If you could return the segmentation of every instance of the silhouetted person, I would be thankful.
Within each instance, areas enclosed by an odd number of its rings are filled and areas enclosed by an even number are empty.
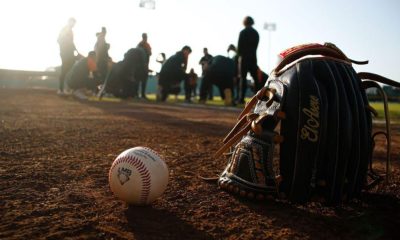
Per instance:
[[[137,47],[142,49],[145,50],[146,54],[146,60],[147,72],[147,76],[139,83],[141,90],[141,98],[146,99],[147,99],[145,92],[146,92],[147,81],[148,77],[149,67],[149,61],[150,57],[152,54],[152,52],[150,44],[148,42],[148,37],[146,33],[143,33],[142,36],[142,40],[138,43]]]
[[[234,87],[233,87],[236,100],[237,101],[238,101],[240,89],[240,85],[239,83],[240,77],[238,77],[238,59],[236,47],[232,44],[230,44],[227,50],[228,54],[228,57],[233,60],[235,64],[235,68]],[[265,84],[269,76],[264,72],[257,65],[257,76],[255,80],[254,78],[254,85],[251,90],[255,93],[259,91]]]
[[[249,71],[256,84],[257,74],[257,49],[259,41],[259,35],[257,31],[253,27],[254,21],[249,15],[244,19],[243,23],[245,27],[240,33],[239,36],[238,47],[237,51],[239,59],[238,58],[240,73],[240,82],[239,103],[244,103],[244,100],[247,88],[247,74]]]
[[[142,81],[147,75],[146,59],[146,55],[145,51],[141,48],[130,48],[124,55],[123,60],[117,63],[113,64],[108,77],[105,82],[104,91],[112,94],[116,97],[125,99],[128,98],[133,98],[137,96],[136,87],[138,82]]]
[[[210,55],[207,48],[203,48],[203,54],[204,54],[200,60],[199,63],[202,67],[202,76],[204,76],[205,70],[206,72],[208,66],[211,61],[212,57],[211,53]]]
[[[195,73],[193,68],[191,68],[185,79],[184,85],[185,91],[185,101],[190,103],[191,101],[192,96],[196,96],[196,91],[198,75]]]
[[[203,82],[204,77],[205,73],[207,70],[208,66],[210,63],[213,57],[211,54],[210,55],[207,48],[203,48],[203,54],[204,54],[202,58],[200,59],[199,64],[201,65],[202,69],[202,78],[201,82]],[[208,90],[208,96],[209,100],[212,100],[213,98],[212,86],[211,84],[211,89]]]
[[[181,81],[185,79],[185,74],[189,55],[192,51],[189,46],[184,46],[181,50],[166,60],[162,67],[160,72],[159,83],[158,82],[159,88],[159,96],[157,96],[157,100],[162,101],[166,101],[169,94],[173,94],[177,95],[180,91],[180,87]]]
[[[72,30],[75,25],[76,21],[74,18],[70,18],[66,26],[62,28],[60,32],[57,40],[59,45],[61,60],[62,63],[61,68],[61,74],[59,80],[59,88],[58,93],[63,95],[64,91],[64,87],[65,77],[69,70],[71,69],[75,62],[75,51],[78,52],[75,46],[74,41],[73,31]]]
[[[106,38],[107,31],[105,27],[102,27],[102,28],[101,32],[96,33],[97,40],[95,44],[94,51],[96,52],[97,62],[97,66],[99,74],[102,79],[105,79],[108,72],[108,66],[109,58],[110,58],[108,53],[110,46],[106,41],[105,36]]]
[[[212,60],[208,67],[207,71],[205,73],[200,89],[200,98],[199,103],[205,103],[207,99],[208,93],[213,85],[217,86],[219,90],[221,98],[225,100],[225,105],[233,105],[235,104],[232,98],[233,88],[233,82],[235,71],[235,65],[234,60],[224,56],[218,55],[212,58]]]
[[[70,89],[74,90],[73,94],[80,98],[85,98],[83,90],[90,90],[94,94],[96,94],[98,90],[97,86],[98,87],[101,83],[97,70],[96,58],[96,54],[94,51],[90,51],[87,57],[81,59],[76,62],[68,73],[66,77],[66,82]]]

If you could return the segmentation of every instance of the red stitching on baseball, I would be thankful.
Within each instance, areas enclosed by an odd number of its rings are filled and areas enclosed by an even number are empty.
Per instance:
[[[140,174],[142,182],[142,189],[140,197],[140,203],[146,203],[150,193],[151,186],[151,182],[150,173],[143,162],[141,162],[138,158],[131,156],[123,156],[119,158],[113,163],[109,172],[109,183],[111,179],[111,173],[116,166],[121,163],[125,162],[130,164],[134,166]]]

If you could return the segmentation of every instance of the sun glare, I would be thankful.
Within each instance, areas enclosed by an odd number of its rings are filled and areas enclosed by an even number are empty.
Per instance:
[[[136,46],[140,40],[142,32],[147,32],[149,36],[149,42],[153,49],[153,55],[149,66],[157,71],[160,66],[155,60],[159,53],[164,52],[169,57],[185,45],[190,45],[194,51],[189,59],[189,66],[199,70],[198,59],[202,54],[203,45],[196,46],[194,42],[203,36],[193,30],[190,21],[190,13],[184,12],[177,14],[179,10],[165,2],[157,2],[165,11],[150,10],[153,8],[139,8],[139,1],[123,1],[120,6],[109,6],[111,1],[94,1],[90,0],[84,1],[48,1],[8,0],[4,5],[6,10],[0,16],[3,32],[8,35],[3,39],[0,48],[2,55],[0,59],[0,68],[36,70],[44,70],[48,67],[58,66],[61,62],[57,42],[58,33],[71,16],[78,20],[73,30],[76,47],[81,54],[85,55],[92,50],[96,41],[95,35],[104,25],[107,29],[107,40],[111,45],[109,53],[115,62],[122,59],[123,55],[128,49]],[[212,49],[211,43],[208,47]]]
[[[58,48],[56,40],[58,32],[66,21],[66,15],[58,11],[54,11],[54,2],[52,5],[51,1],[16,1],[5,1],[5,6],[0,17],[0,21],[2,25],[2,32],[8,34],[2,38],[1,50],[2,56],[0,59],[0,68],[26,69],[31,70],[44,70],[44,68],[60,64],[58,53]]]
[[[216,48],[221,49],[222,55],[228,44],[235,42],[218,43],[218,41],[207,41],[204,37],[204,31],[210,32],[213,28],[207,29],[203,22],[192,18],[192,13],[182,10],[188,7],[185,2],[179,5],[172,5],[165,1],[157,1],[157,9],[139,7],[139,1],[121,1],[121,5],[111,5],[110,1],[99,0],[78,1],[74,0],[50,1],[6,0],[4,13],[0,17],[0,23],[6,36],[2,41],[0,48],[2,55],[0,59],[0,68],[35,70],[44,70],[49,67],[61,65],[57,40],[58,33],[70,17],[74,17],[77,21],[73,30],[76,47],[81,54],[85,55],[92,50],[96,41],[95,35],[104,25],[107,29],[107,40],[110,44],[109,55],[116,61],[120,61],[126,51],[130,48],[135,47],[140,40],[142,32],[147,32],[149,36],[149,42],[152,46],[153,54],[150,60],[150,68],[158,72],[160,66],[156,61],[157,55],[163,52],[169,57],[185,45],[190,45],[193,51],[189,59],[189,69],[194,68],[197,72],[201,71],[198,62],[202,55],[202,47],[208,47],[214,54]],[[233,35],[236,41],[236,31],[232,31]],[[209,35],[215,36],[217,32]]]
[[[202,56],[202,48],[207,47],[212,55],[227,55],[226,50],[229,44],[237,44],[238,35],[242,28],[242,18],[247,15],[253,16],[256,22],[255,27],[261,36],[257,52],[260,67],[269,72],[275,64],[277,54],[287,48],[301,43],[332,41],[352,55],[376,60],[367,66],[373,70],[383,68],[389,72],[388,76],[397,76],[395,56],[399,49],[397,42],[400,35],[397,29],[398,15],[394,10],[393,4],[362,4],[363,11],[357,11],[357,19],[367,19],[371,11],[379,16],[367,23],[376,33],[377,38],[370,38],[368,31],[364,31],[359,21],[354,21],[355,17],[350,8],[337,16],[337,11],[325,12],[330,8],[340,9],[340,3],[317,1],[313,5],[306,1],[276,1],[254,0],[250,5],[246,1],[234,0],[204,1],[188,0],[155,0],[155,7],[140,7],[140,2],[154,2],[154,0],[121,0],[115,1],[103,0],[1,0],[0,28],[2,37],[0,41],[0,68],[32,70],[44,70],[49,67],[57,66],[61,63],[57,41],[58,33],[71,16],[77,20],[74,30],[75,44],[81,54],[86,55],[93,49],[96,41],[96,34],[103,26],[107,28],[106,40],[111,45],[109,53],[114,61],[120,61],[127,50],[137,45],[143,32],[147,32],[153,54],[150,59],[150,68],[156,71],[160,67],[156,60],[158,54],[164,52],[168,58],[185,45],[190,45],[193,51],[189,58],[188,69],[194,68],[197,73],[201,72],[198,62]],[[317,6],[325,11],[293,19],[284,16],[296,16],[290,13],[298,12],[298,8],[310,9]],[[276,24],[276,31],[266,31],[263,27],[266,22]],[[359,7],[360,1],[352,1],[353,8]],[[285,9],[285,14],[281,14],[281,9]]]

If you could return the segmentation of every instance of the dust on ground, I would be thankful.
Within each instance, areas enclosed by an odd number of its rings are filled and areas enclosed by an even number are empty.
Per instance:
[[[400,125],[393,126],[393,176],[389,184],[380,184],[364,196],[362,200],[338,207],[331,207],[315,203],[297,205],[271,200],[256,202],[240,199],[218,189],[215,183],[206,182],[197,177],[196,173],[206,176],[214,176],[222,171],[226,164],[226,160],[212,158],[224,136],[235,123],[239,111],[181,106],[174,104],[162,104],[135,102],[111,102],[79,101],[70,97],[59,97],[53,91],[25,89],[0,89],[0,239],[247,239],[400,239],[399,227],[400,223],[400,156]],[[156,151],[165,159],[170,171],[169,185],[163,196],[147,207],[129,206],[112,195],[108,183],[108,171],[116,156],[124,150],[136,146],[146,146]],[[378,139],[375,168],[383,174],[385,153],[384,139]],[[376,129],[383,129],[380,124]]]

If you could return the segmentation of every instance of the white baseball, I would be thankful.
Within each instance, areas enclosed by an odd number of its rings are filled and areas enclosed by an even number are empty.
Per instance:
[[[167,187],[169,175],[168,167],[162,158],[154,151],[146,147],[135,147],[122,152],[114,161],[109,172],[109,182],[111,190],[118,198],[130,204],[137,205],[146,205],[151,203],[163,194]]]

